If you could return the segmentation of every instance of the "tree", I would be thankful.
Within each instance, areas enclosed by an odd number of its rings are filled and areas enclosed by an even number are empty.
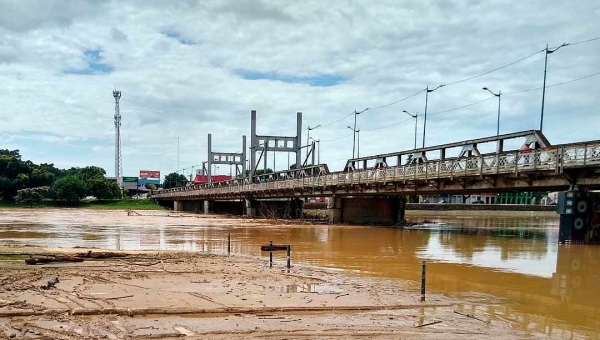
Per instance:
[[[157,186],[154,184],[147,184],[146,187],[147,189],[152,190],[157,190]]]
[[[93,178],[86,183],[86,193],[99,199],[121,199],[121,191],[117,183],[113,181],[110,181],[103,177],[99,176]]]
[[[176,173],[171,173],[167,175],[166,174],[163,184],[163,188],[167,189],[175,187],[184,186],[186,185],[188,181],[186,177],[183,175]]]
[[[56,181],[55,182],[52,187],[53,197],[57,200],[65,201],[70,203],[79,202],[85,195],[86,190],[86,186],[84,182],[79,178],[73,175],[68,175]]]
[[[33,205],[41,203],[43,199],[47,193],[49,188],[46,186],[43,187],[29,188],[18,190],[17,194],[15,197],[15,201],[20,205],[28,205],[29,207],[33,207]]]

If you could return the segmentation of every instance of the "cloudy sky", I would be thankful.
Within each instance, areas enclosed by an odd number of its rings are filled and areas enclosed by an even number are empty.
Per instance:
[[[520,91],[542,87],[544,63],[543,49],[600,37],[600,4],[597,0],[409,1],[269,1],[265,0],[185,1],[0,0],[0,148],[20,149],[24,158],[64,167],[98,165],[114,174],[114,88],[121,90],[123,165],[125,176],[136,176],[140,169],[161,170],[163,175],[177,169],[177,141],[180,137],[180,169],[205,162],[207,133],[212,133],[215,151],[240,152],[242,135],[250,135],[250,109],[258,110],[258,134],[295,135],[295,112],[303,112],[304,127],[322,125],[310,134],[321,141],[321,162],[327,162],[332,170],[339,169],[352,154],[352,111],[372,108],[358,117],[361,156],[413,148],[415,122],[402,110],[423,114],[425,103],[425,92],[388,106],[427,87],[448,84],[429,95],[426,145],[431,145],[496,134],[497,99],[481,89],[502,90],[501,133],[538,128],[542,90]],[[600,138],[600,39],[564,47],[549,56],[547,85],[593,76],[547,89],[544,132],[553,144]],[[506,68],[467,81],[455,82],[492,70],[528,56],[532,56]],[[287,167],[287,157],[284,153],[276,158],[276,169]],[[422,114],[419,118],[419,144],[421,144]],[[220,166],[219,173],[229,174],[229,167]],[[465,108],[447,111],[478,102]]]

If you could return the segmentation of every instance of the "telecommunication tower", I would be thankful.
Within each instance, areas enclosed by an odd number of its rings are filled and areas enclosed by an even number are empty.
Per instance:
[[[117,183],[120,187],[123,187],[123,181],[122,176],[123,172],[122,167],[121,137],[120,136],[121,118],[119,106],[119,101],[121,97],[121,91],[113,90],[113,96],[115,99],[115,113],[114,117],[115,131],[115,175]]]

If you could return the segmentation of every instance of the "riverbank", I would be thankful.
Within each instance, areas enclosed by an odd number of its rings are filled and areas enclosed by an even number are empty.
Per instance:
[[[86,200],[71,204],[64,204],[64,202],[44,201],[39,204],[34,206],[33,208],[76,208],[102,210],[164,210],[166,209],[153,201],[148,199],[126,199],[124,200]],[[0,200],[0,209],[5,208],[29,208],[28,206],[18,205],[13,201],[8,201]]]
[[[426,302],[420,302],[419,286],[409,281],[352,276],[345,272],[295,265],[288,271],[279,260],[272,269],[260,258],[245,256],[222,256],[183,252],[131,252],[124,258],[32,266],[26,265],[20,253],[50,254],[84,252],[88,249],[46,249],[31,247],[0,247],[3,256],[0,262],[0,330],[8,338],[88,339],[92,338],[171,339],[184,336],[189,339],[313,339],[320,338],[353,339],[359,336],[372,339],[411,338],[433,339],[461,337],[467,339],[513,339],[525,337],[529,332],[515,329],[505,319],[486,312],[486,305],[499,303],[496,299],[479,296],[477,304],[440,295],[428,295]]]

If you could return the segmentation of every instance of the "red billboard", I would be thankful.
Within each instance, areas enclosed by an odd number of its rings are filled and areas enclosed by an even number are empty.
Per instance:
[[[195,177],[194,184],[197,184],[208,183],[208,176],[204,175],[196,175]],[[231,176],[223,175],[213,175],[212,178],[213,182],[216,182],[227,181],[231,179]]]
[[[140,178],[149,179],[147,178],[156,179],[160,179],[160,171],[144,170],[140,170],[139,176]]]

